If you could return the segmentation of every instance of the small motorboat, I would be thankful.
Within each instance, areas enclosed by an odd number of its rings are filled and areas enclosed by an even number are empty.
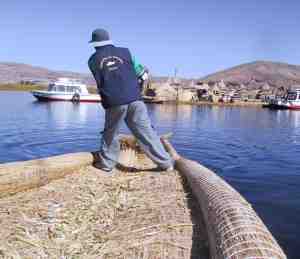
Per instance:
[[[296,86],[292,87],[292,90],[289,90],[285,98],[281,98],[271,99],[267,104],[262,107],[264,107],[272,109],[283,109],[300,110],[300,87]]]
[[[296,88],[293,90],[288,91],[287,97],[285,103],[286,107],[289,109],[296,110],[300,110],[300,85],[299,88]]]
[[[61,101],[84,102],[99,102],[102,100],[98,94],[91,94],[89,93],[86,85],[82,83],[78,80],[66,78],[60,78],[55,82],[49,84],[47,91],[37,90],[31,91],[34,97],[41,101]]]
[[[275,109],[279,110],[284,109],[288,109],[287,105],[286,104],[286,99],[280,98],[274,98],[276,99],[271,99],[267,104],[263,105],[264,108]]]

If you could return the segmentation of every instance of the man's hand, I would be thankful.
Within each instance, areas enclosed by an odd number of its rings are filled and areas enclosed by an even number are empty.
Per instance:
[[[149,80],[149,73],[148,69],[144,69],[143,73],[138,76],[139,84],[142,85],[148,80]]]

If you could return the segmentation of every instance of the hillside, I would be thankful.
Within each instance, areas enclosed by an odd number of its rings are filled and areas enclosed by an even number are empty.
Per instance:
[[[231,68],[212,74],[200,79],[200,81],[208,82],[211,81],[215,82],[223,80],[233,85],[239,84],[243,84],[247,86],[247,88],[257,88],[267,83],[273,87],[279,87],[283,86],[288,87],[295,84],[300,84],[300,66],[274,62],[264,61],[258,61],[250,63],[244,64]],[[95,86],[95,82],[91,74],[79,73],[67,71],[58,71],[50,70],[46,68],[17,63],[7,62],[0,62],[0,84],[7,83],[17,83],[21,81],[28,80],[48,81],[55,80],[60,77],[67,77],[79,79],[90,86]],[[167,77],[155,77],[152,81],[161,82],[166,81]],[[190,80],[182,80],[186,82]]]
[[[80,73],[65,71],[56,71],[50,70],[46,68],[17,63],[7,62],[2,62],[0,65],[0,83],[15,83],[26,80],[35,80],[48,81],[55,80],[60,77],[67,77],[79,79],[85,83],[89,85],[96,85],[92,75],[88,74]]]
[[[212,74],[200,79],[200,80],[205,82],[212,81],[219,81],[224,80],[224,82],[235,84],[243,84],[251,88],[255,88],[267,83],[271,86],[275,87],[279,87],[283,86],[288,87],[295,84],[300,84],[300,66],[283,63],[264,61],[258,61],[250,63],[244,64],[231,68]]]
[[[30,81],[34,80],[39,81],[45,81],[45,83],[56,79],[62,77],[66,77],[80,79],[84,83],[90,86],[95,86],[96,84],[92,75],[91,74],[79,73],[67,71],[56,71],[41,67],[18,63],[8,62],[0,62],[0,84],[13,83],[18,83],[21,81]],[[156,82],[163,82],[167,80],[167,77],[153,77],[152,80]]]

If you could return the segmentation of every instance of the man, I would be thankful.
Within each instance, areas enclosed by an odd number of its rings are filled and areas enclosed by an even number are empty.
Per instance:
[[[95,53],[91,56],[88,62],[89,67],[97,83],[98,92],[101,96],[103,106],[105,110],[105,124],[99,154],[99,160],[94,166],[105,171],[110,175],[118,160],[120,149],[118,137],[119,132],[122,122],[125,121],[128,127],[139,142],[142,149],[158,166],[161,170],[172,170],[174,162],[164,148],[157,133],[152,128],[145,104],[141,99],[141,90],[139,86],[138,79],[143,80],[146,74],[143,66],[139,64],[131,55],[128,49],[124,48],[115,47],[110,39],[108,32],[102,29],[96,29],[92,34],[92,39],[89,43],[96,49]]]

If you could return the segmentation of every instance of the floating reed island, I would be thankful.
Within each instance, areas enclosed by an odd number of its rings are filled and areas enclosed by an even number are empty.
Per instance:
[[[261,220],[246,200],[228,184],[213,172],[195,162],[179,156],[168,140],[162,139],[167,150],[176,161],[175,170],[171,172],[157,171],[154,164],[141,151],[133,137],[122,137],[119,164],[113,177],[107,177],[102,171],[92,167],[94,157],[92,153],[77,153],[30,161],[0,164],[0,258],[145,258],[256,259],[284,259],[286,256]]]

